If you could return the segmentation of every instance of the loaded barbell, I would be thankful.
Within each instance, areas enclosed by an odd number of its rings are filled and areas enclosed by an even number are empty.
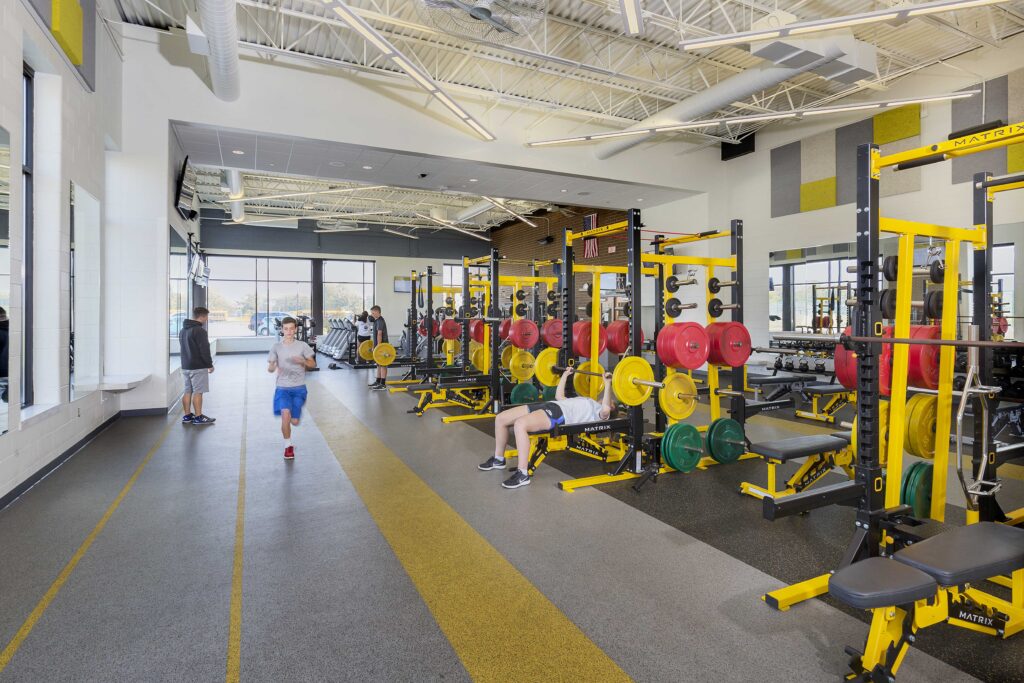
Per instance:
[[[925,267],[916,267],[912,269],[913,274],[928,275],[931,282],[935,284],[942,284],[944,281],[944,262],[937,260]],[[896,282],[898,275],[898,256],[886,256],[883,260],[882,271],[883,275],[888,282]],[[852,272],[856,272],[856,266]]]

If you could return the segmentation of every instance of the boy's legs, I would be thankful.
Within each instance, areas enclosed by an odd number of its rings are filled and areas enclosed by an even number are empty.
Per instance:
[[[203,398],[203,393],[197,392],[192,395],[193,414],[196,416],[202,416]]]
[[[495,418],[495,448],[494,457],[502,460],[509,441],[509,429],[517,419],[521,418],[529,413],[529,408],[524,405],[502,411]]]
[[[541,410],[519,417],[513,424],[518,454],[518,467],[521,472],[528,475],[530,451],[529,432],[546,431],[551,430],[551,421],[547,413]]]
[[[186,390],[182,398],[183,413],[187,415],[191,413],[192,394],[190,390]]]
[[[293,423],[290,409],[281,409],[281,429],[282,435],[286,442],[286,446],[290,446],[291,428]]]

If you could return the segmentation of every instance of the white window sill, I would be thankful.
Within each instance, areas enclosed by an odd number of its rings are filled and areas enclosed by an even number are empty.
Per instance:
[[[40,421],[53,414],[60,409],[60,404],[38,404],[30,406],[21,409],[20,418],[20,424],[22,429],[26,428],[39,421]]]

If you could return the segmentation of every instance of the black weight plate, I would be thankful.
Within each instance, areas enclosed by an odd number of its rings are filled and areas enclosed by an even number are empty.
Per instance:
[[[937,284],[942,284],[944,281],[944,262],[940,261],[933,261],[929,267],[929,276],[932,283]]]
[[[558,297],[558,294],[553,290],[549,290],[546,295],[548,300],[552,302],[556,301]]]
[[[943,293],[941,289],[933,289],[926,293],[924,301],[924,317],[931,319],[940,319],[942,316],[943,302]]]
[[[552,303],[547,306],[546,310],[547,314],[551,317],[557,317],[559,308],[557,303]]]
[[[879,306],[882,317],[888,319],[892,319],[895,317],[896,309],[896,289],[886,289],[881,292],[879,302]]]
[[[898,258],[895,256],[886,256],[883,260],[882,272],[885,279],[890,282],[896,282],[898,275]]]
[[[722,288],[720,283],[722,282],[717,277],[713,277],[708,280],[707,285],[708,289],[711,293],[716,294],[720,292]]]
[[[515,312],[517,316],[521,317],[525,317],[528,312],[528,306],[524,303],[520,303],[515,306]]]
[[[670,298],[665,303],[665,311],[666,315],[672,318],[679,316],[682,310],[682,304],[677,298]]]
[[[716,298],[711,300],[708,304],[708,313],[711,317],[716,318],[720,317],[724,311],[723,306],[723,302],[719,299]]]
[[[678,278],[674,275],[670,275],[665,282],[665,288],[668,292],[673,293],[677,292],[681,286]]]
[[[526,290],[520,289],[515,292],[514,296],[515,300],[522,301],[526,299],[527,295]]]

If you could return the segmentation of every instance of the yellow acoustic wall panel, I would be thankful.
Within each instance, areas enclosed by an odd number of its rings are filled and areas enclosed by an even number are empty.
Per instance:
[[[874,143],[880,145],[918,135],[921,131],[921,104],[911,104],[885,111],[873,117],[874,127]]]
[[[836,177],[833,176],[819,180],[801,184],[800,189],[800,212],[806,212],[836,206]]]
[[[58,43],[73,65],[82,65],[84,58],[83,35],[83,12],[78,0],[52,0],[52,23],[51,30]]]
[[[1024,143],[1007,146],[1007,173],[1017,173],[1024,172]]]

